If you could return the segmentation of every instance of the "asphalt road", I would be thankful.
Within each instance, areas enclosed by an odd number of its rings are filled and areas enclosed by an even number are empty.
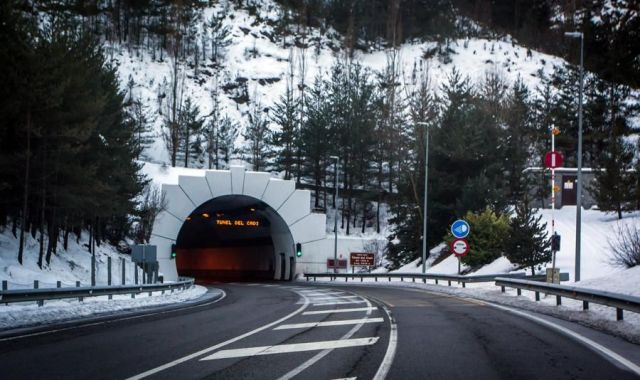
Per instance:
[[[479,303],[411,289],[348,286],[332,287],[291,283],[274,284],[223,284],[215,286],[226,291],[226,297],[219,301],[183,310],[116,320],[44,334],[0,341],[0,379],[275,379],[342,379],[346,378],[369,379],[377,376],[396,379],[638,379],[635,375],[571,338],[525,318]]]

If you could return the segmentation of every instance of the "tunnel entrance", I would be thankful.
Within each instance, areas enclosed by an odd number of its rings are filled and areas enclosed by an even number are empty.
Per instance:
[[[200,281],[252,281],[259,280],[290,279],[294,264],[286,262],[293,257],[294,243],[287,224],[275,210],[265,203],[255,198],[244,195],[224,195],[210,200],[199,206],[187,217],[180,230],[176,242],[176,267],[179,275],[193,277]]]

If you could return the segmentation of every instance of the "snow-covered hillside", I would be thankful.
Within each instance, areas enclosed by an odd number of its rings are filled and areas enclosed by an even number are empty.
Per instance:
[[[190,63],[180,62],[180,72],[184,79],[184,96],[190,96],[198,105],[202,116],[209,115],[213,105],[211,93],[214,88],[234,89],[226,92],[222,89],[219,104],[222,115],[227,115],[240,123],[240,130],[244,129],[250,103],[258,102],[265,108],[271,107],[285,91],[288,73],[293,70],[293,81],[297,88],[302,81],[308,85],[319,75],[324,76],[337,59],[344,59],[345,51],[336,47],[341,45],[336,33],[330,30],[325,34],[314,28],[307,30],[308,49],[295,48],[292,37],[277,37],[269,22],[281,16],[282,10],[273,1],[264,1],[259,10],[259,20],[245,10],[228,7],[223,23],[231,29],[231,44],[226,50],[221,69],[207,61],[200,64],[198,70]],[[555,65],[563,63],[563,59],[526,49],[507,37],[503,40],[471,39],[452,40],[448,46],[449,55],[434,54],[436,42],[420,42],[406,43],[399,48],[400,74],[408,84],[414,69],[428,70],[434,89],[438,89],[455,67],[464,76],[468,76],[474,81],[480,81],[487,71],[498,71],[510,83],[520,78],[532,89],[539,83],[540,73],[550,73]],[[173,61],[164,56],[164,62],[152,59],[149,53],[114,44],[107,49],[118,69],[123,91],[128,92],[130,80],[134,97],[143,101],[153,117],[155,141],[144,154],[145,160],[158,163],[168,163],[169,158],[162,136],[161,94],[163,84],[171,81]],[[375,72],[381,71],[387,63],[388,51],[356,52],[354,59]],[[224,14],[224,5],[204,9],[200,17],[199,34],[203,29],[202,23],[214,14]],[[238,85],[246,82],[250,102],[241,104],[233,100]],[[305,61],[305,74],[303,78],[300,68],[303,56]],[[237,143],[241,145],[243,140],[240,132]]]

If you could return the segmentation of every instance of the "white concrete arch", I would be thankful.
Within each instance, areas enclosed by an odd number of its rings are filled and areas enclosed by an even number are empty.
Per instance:
[[[309,190],[296,190],[294,181],[271,178],[269,173],[248,171],[243,167],[237,166],[227,170],[210,170],[192,171],[192,175],[180,175],[177,184],[162,184],[162,190],[167,204],[166,209],[157,216],[153,226],[150,243],[157,246],[160,269],[166,280],[176,280],[178,275],[175,261],[170,258],[171,245],[175,243],[179,232],[185,220],[197,207],[210,200],[221,196],[238,194],[253,197],[265,203],[276,211],[288,226],[294,242],[303,244],[303,248],[326,238],[326,214],[312,213]],[[292,269],[289,265],[290,257],[294,257],[293,247],[286,250],[286,279]],[[280,278],[280,266],[276,265],[276,278]]]

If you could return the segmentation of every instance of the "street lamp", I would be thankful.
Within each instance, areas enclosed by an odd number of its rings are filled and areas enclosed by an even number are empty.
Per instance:
[[[424,195],[423,229],[422,259],[422,274],[426,273],[427,244],[427,223],[428,221],[427,216],[428,176],[428,161],[429,139],[429,132],[428,123],[422,121],[415,124],[425,127],[425,166]]]
[[[581,32],[566,32],[563,34],[567,37],[580,39],[580,81],[579,96],[578,135],[577,180],[577,199],[576,222],[575,264],[575,280],[576,282],[580,281],[580,265],[581,243],[581,222],[582,192],[583,185],[582,176],[582,136],[583,132],[582,123],[582,113],[583,81],[583,75],[584,39],[584,34]]]
[[[330,156],[329,158],[335,160],[336,169],[335,170],[335,185],[334,216],[334,273],[337,273],[337,251],[338,241],[337,216],[338,194],[338,190],[339,168],[339,156]]]

